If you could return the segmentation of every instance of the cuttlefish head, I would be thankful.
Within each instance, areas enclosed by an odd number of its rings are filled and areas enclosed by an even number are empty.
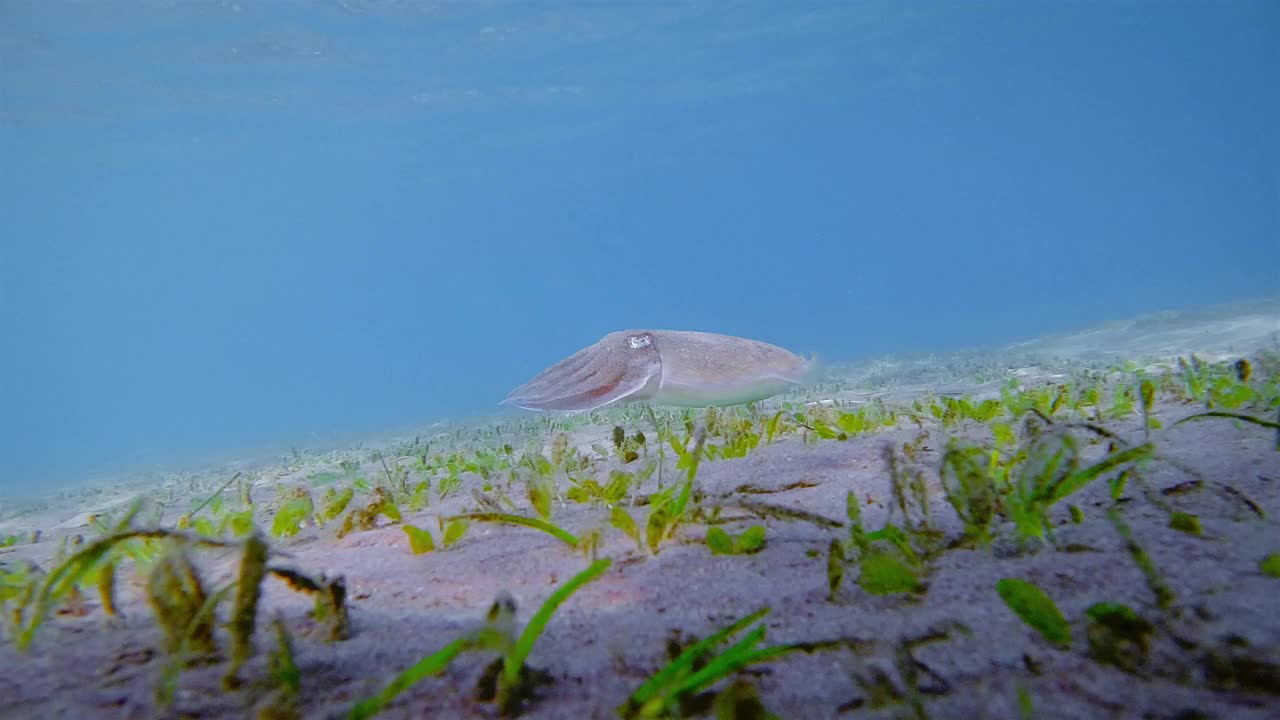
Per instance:
[[[527,409],[573,411],[589,410],[620,401],[647,400],[656,404],[686,406],[732,405],[762,399],[787,390],[807,377],[811,370],[810,363],[784,349],[758,341],[724,335],[686,331],[630,330],[612,333],[549,368],[511,392],[503,402]]]
[[[627,398],[640,399],[657,391],[662,376],[662,362],[653,333],[646,331],[623,331],[608,334],[596,343],[577,352],[545,370],[528,382],[511,391],[503,403],[534,410],[589,410]]]

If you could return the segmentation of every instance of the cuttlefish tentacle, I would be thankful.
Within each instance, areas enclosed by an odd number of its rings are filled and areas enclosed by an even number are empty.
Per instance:
[[[629,330],[610,334],[547,369],[528,382],[512,391],[503,402],[532,410],[589,410],[620,401],[647,400],[656,404],[686,406],[728,405],[750,402],[778,394],[801,382],[811,368],[806,360],[774,345],[738,337],[687,331]]]

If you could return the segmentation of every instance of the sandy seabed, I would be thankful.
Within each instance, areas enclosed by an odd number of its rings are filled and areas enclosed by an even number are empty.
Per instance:
[[[1280,718],[1280,580],[1262,571],[1262,560],[1280,549],[1280,457],[1275,429],[1219,418],[1176,424],[1206,407],[1161,393],[1151,409],[1161,428],[1148,430],[1141,412],[1097,422],[1117,439],[1076,428],[1084,465],[1104,457],[1109,446],[1153,445],[1154,456],[1115,501],[1106,475],[1051,508],[1052,542],[1019,543],[1012,522],[997,520],[990,546],[959,543],[965,527],[946,499],[940,474],[943,453],[952,437],[992,443],[989,424],[968,420],[946,427],[931,416],[839,440],[790,431],[741,457],[702,461],[695,480],[701,517],[682,524],[655,554],[609,524],[609,507],[564,500],[569,480],[562,474],[550,521],[581,537],[600,530],[596,555],[614,561],[605,574],[574,593],[555,613],[527,660],[550,678],[519,711],[524,718],[606,718],[669,659],[668,651],[767,606],[765,645],[800,643],[807,649],[749,667],[710,688],[719,691],[736,678],[754,687],[767,710],[780,718]],[[242,688],[225,692],[228,602],[218,610],[219,657],[183,669],[168,704],[156,699],[170,658],[137,572],[125,561],[117,585],[118,617],[108,617],[93,591],[53,612],[25,653],[16,649],[11,625],[0,647],[0,718],[247,718],[283,707],[268,664],[271,619],[279,617],[291,634],[301,681],[292,709],[302,718],[341,717],[419,659],[483,623],[491,602],[503,590],[515,597],[522,625],[554,590],[589,564],[586,554],[535,528],[475,522],[454,545],[414,555],[404,523],[437,532],[441,519],[476,510],[506,485],[505,470],[489,481],[471,471],[442,499],[437,472],[425,507],[413,512],[401,501],[402,522],[379,516],[372,529],[337,535],[341,522],[308,523],[293,537],[269,539],[282,565],[346,580],[350,637],[330,643],[309,599],[270,577],[263,585],[255,656],[241,672]],[[1207,364],[1277,353],[1280,305],[1260,303],[1192,314],[1163,314],[989,352],[877,361],[833,368],[829,382],[762,404],[760,418],[786,404],[803,413],[810,402],[839,413],[878,403],[907,409],[918,398],[996,398],[1010,378],[1029,388],[1109,373],[1178,371],[1171,359],[1194,352]],[[97,537],[91,518],[114,518],[138,496],[146,499],[146,516],[170,527],[235,473],[220,466],[199,472],[166,473],[0,505],[0,538],[13,534],[20,542],[0,550],[5,572],[32,563],[47,570],[68,536]],[[891,485],[889,459],[924,478],[931,526],[942,549],[921,561],[919,591],[875,594],[863,589],[853,560],[834,595],[829,589],[828,552],[832,540],[847,539],[846,497],[858,497],[865,529],[905,523]],[[632,470],[659,452],[652,441],[639,459],[625,464],[610,447],[613,424],[654,435],[645,414],[599,413],[563,426],[516,416],[427,436],[435,452],[510,444],[547,451],[559,433],[592,461],[591,471],[603,485],[614,470]],[[307,488],[315,498],[360,476],[376,486],[388,470],[374,452],[407,471],[409,487],[430,474],[390,451],[406,446],[400,439],[360,448],[305,452],[241,472],[264,529],[291,488]],[[473,697],[478,680],[495,655],[474,651],[406,690],[377,717],[496,718],[498,709]],[[1124,603],[1152,626],[1133,662],[1106,662],[1087,610],[1099,602]],[[1003,577],[1031,581],[1055,602],[1072,629],[1067,644],[1052,643],[1014,613],[995,589]],[[715,507],[715,525],[735,536],[752,525],[764,525],[768,539],[755,554],[713,555],[705,539]],[[241,557],[234,548],[191,552],[207,587],[233,583]],[[1115,509],[1171,594],[1161,602],[1110,515]],[[655,472],[622,503],[641,524],[647,511],[641,500],[659,486]],[[1169,526],[1178,512],[1198,517],[1199,536]],[[510,489],[518,514],[534,515],[522,485]],[[663,458],[666,486],[677,477],[670,451]],[[1239,410],[1275,421],[1274,407]],[[1088,419],[1064,410],[1058,424]],[[369,500],[358,488],[353,509]],[[223,493],[233,505],[236,485]]]

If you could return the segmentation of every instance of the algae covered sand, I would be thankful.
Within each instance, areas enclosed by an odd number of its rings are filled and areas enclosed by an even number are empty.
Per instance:
[[[574,416],[510,416],[358,449],[298,452],[269,465],[178,473],[3,505],[0,525],[0,595],[4,604],[0,717],[484,717],[1030,717],[1273,718],[1280,707],[1280,440],[1276,426],[1280,395],[1279,312],[1263,305],[1217,313],[1154,317],[997,351],[833,366],[827,382],[754,406],[687,412],[631,406]]]

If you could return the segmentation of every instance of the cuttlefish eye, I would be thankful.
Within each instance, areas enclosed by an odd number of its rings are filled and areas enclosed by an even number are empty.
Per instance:
[[[652,343],[652,338],[647,334],[643,334],[639,335],[632,335],[627,338],[628,345],[633,349],[641,349],[650,346]]]

